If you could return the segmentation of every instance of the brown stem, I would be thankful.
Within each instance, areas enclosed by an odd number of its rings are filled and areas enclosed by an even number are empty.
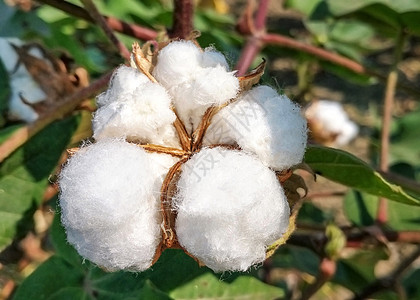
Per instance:
[[[175,231],[174,226],[175,217],[175,213],[172,207],[171,196],[171,183],[175,176],[181,168],[182,164],[186,162],[189,158],[184,158],[179,161],[170,168],[162,184],[161,193],[161,208],[163,220],[161,225],[162,231],[163,245],[168,248],[172,248],[176,244],[177,240]]]
[[[401,276],[420,255],[420,246],[416,250],[399,264],[396,269],[386,276],[378,279],[366,287],[360,292],[354,296],[353,300],[366,299],[378,292],[391,288],[393,288],[400,278]]]
[[[116,31],[136,38],[142,40],[152,40],[156,38],[158,34],[154,30],[136,25],[134,24],[130,24],[112,17],[103,16],[107,24],[111,29]],[[68,2],[60,0],[38,0],[37,2],[43,3],[49,5],[76,17],[93,23],[94,19],[90,16],[88,12],[82,8],[78,6]]]
[[[120,54],[125,60],[130,61],[130,52],[124,44],[120,41],[118,39],[112,30],[109,26],[105,19],[100,13],[95,5],[92,0],[81,0],[86,10],[92,18],[97,25],[101,28],[107,37],[116,48]]]
[[[255,18],[255,28],[258,30],[264,30],[266,26],[266,19],[269,1],[270,0],[260,0],[260,3],[259,3],[257,12]]]
[[[152,152],[166,154],[176,157],[184,157],[188,155],[189,155],[189,153],[183,150],[175,148],[162,146],[158,145],[148,144],[144,145],[140,145],[136,144],[140,147],[149,152]]]
[[[388,75],[384,99],[384,104],[382,122],[380,156],[379,169],[383,172],[388,172],[389,158],[390,131],[391,129],[392,115],[394,98],[396,91],[398,80],[398,65],[401,60],[406,36],[402,31],[397,38],[394,56],[394,62]],[[376,221],[380,224],[385,224],[388,219],[388,203],[386,198],[380,197],[376,217]]]
[[[79,90],[61,101],[55,106],[53,106],[35,122],[24,126],[15,131],[9,138],[0,145],[0,163],[14,151],[41,130],[54,121],[59,119],[72,112],[77,107],[79,103],[104,89],[111,77],[112,73],[111,71],[97,80],[87,87]]]
[[[237,71],[236,75],[239,76],[243,76],[247,71],[251,65],[257,55],[261,50],[263,46],[263,44],[260,39],[254,36],[251,36],[248,40],[242,52],[235,68]]]
[[[301,300],[305,300],[309,299],[328,281],[333,277],[336,271],[337,266],[335,261],[331,259],[324,257],[320,264],[319,269],[319,274],[315,282],[306,289],[303,293]]]
[[[192,0],[174,0],[173,24],[172,29],[168,31],[171,38],[176,38],[185,39],[190,36],[193,29],[193,9],[194,9]]]

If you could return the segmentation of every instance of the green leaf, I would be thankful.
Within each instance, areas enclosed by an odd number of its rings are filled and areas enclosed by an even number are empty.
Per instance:
[[[320,3],[326,2],[323,0],[287,0],[284,4],[286,8],[291,8],[299,11],[307,16],[310,16],[316,9],[318,7],[322,4]]]
[[[337,270],[332,281],[342,285],[353,291],[357,291],[366,286],[374,280],[375,280],[375,266],[380,261],[388,258],[384,248],[379,248],[366,250],[360,249],[353,255],[347,258],[339,260],[337,264]]]
[[[420,200],[413,197],[408,194],[399,186],[386,181],[383,177],[366,163],[350,153],[340,150],[326,147],[316,146],[309,146],[305,155],[305,162],[318,174],[331,180],[347,186],[373,195],[380,196],[399,202],[412,205],[420,205]]]
[[[74,117],[62,121],[56,122],[49,126],[29,140],[26,144],[17,150],[3,162],[0,168],[0,250],[9,244],[15,236],[24,233],[32,224],[32,215],[41,202],[44,191],[48,183],[48,179],[51,173],[54,169],[60,156],[77,127],[77,119]]]
[[[169,295],[175,299],[183,299],[187,300],[200,299],[218,300],[227,299],[256,299],[268,299],[283,298],[285,295],[284,291],[280,288],[268,285],[250,276],[241,276],[230,282],[223,281],[215,275],[210,273],[206,273],[198,277],[184,285],[173,290]]]
[[[391,0],[354,0],[350,1],[336,0],[326,0],[330,9],[333,14],[338,15],[343,15],[351,13],[373,4],[379,4],[388,8],[398,13],[402,13],[416,11],[420,11],[420,2],[417,0],[397,0],[399,1]]]
[[[361,226],[368,226],[374,224],[373,217],[376,213],[378,205],[378,197],[363,193],[353,191],[347,194],[344,202],[344,206],[347,217],[355,224]],[[388,202],[388,220],[387,224],[395,230],[420,230],[420,208],[407,205],[395,202]]]
[[[420,167],[420,138],[419,140],[420,132],[420,110],[418,110],[405,115],[405,116],[396,120],[395,121],[396,129],[393,133],[391,139],[391,147],[390,151],[391,155],[391,163],[401,162],[402,161],[410,163],[415,166]]]

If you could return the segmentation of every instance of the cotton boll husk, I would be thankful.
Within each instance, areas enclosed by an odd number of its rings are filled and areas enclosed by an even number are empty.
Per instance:
[[[288,228],[290,211],[287,200],[274,172],[262,164],[258,159],[243,152],[228,150],[221,148],[204,148],[183,165],[181,175],[177,184],[178,192],[172,201],[177,210],[176,229],[178,240],[186,250],[216,272],[229,271],[244,271],[253,265],[262,262],[265,258],[266,247],[281,237]]]
[[[168,89],[176,85],[189,80],[199,68],[199,64],[201,59],[201,51],[192,41],[176,41],[169,44],[159,51],[156,65],[153,71],[153,74],[160,83]]]
[[[306,148],[307,132],[306,121],[302,116],[300,112],[300,108],[284,95],[279,95],[271,88],[267,86],[258,86],[243,95],[235,102],[222,109],[219,113],[215,115],[206,133],[204,140],[205,145],[225,143],[232,144],[238,144],[243,150],[255,153],[264,164],[276,170],[281,170],[286,169],[301,162]]]
[[[126,101],[132,97],[134,92],[145,83],[150,83],[150,80],[146,76],[136,69],[123,65],[114,71],[107,91],[101,94],[97,98],[97,103],[99,107],[109,104],[111,102]]]
[[[156,83],[146,82],[132,92],[131,97],[127,97],[124,101],[111,102],[99,108],[95,114],[93,120],[93,135],[96,140],[112,137],[124,137],[142,142],[174,146],[178,145],[178,138],[175,129],[172,125],[176,118],[175,114],[171,109],[171,99],[163,87]]]
[[[229,66],[224,55],[213,48],[208,46],[202,54],[200,64],[201,67],[206,68],[210,68],[218,66],[222,66],[227,72],[229,70]]]
[[[80,254],[93,262],[110,270],[124,269],[141,271],[149,267],[161,238],[160,234],[159,191],[158,183],[162,181],[162,172],[169,169],[169,162],[164,166],[155,167],[150,164],[156,159],[151,159],[150,155],[138,146],[119,140],[104,140],[81,149],[70,159],[60,174],[60,204],[62,215],[62,222],[65,226],[69,242],[74,245]]]

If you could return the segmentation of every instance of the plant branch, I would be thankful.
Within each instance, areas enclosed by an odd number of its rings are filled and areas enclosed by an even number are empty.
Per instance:
[[[171,30],[169,30],[169,36],[172,38],[176,38],[185,39],[190,36],[193,29],[193,13],[194,9],[192,0],[174,0],[173,24]]]
[[[33,136],[51,123],[69,114],[84,100],[96,94],[104,89],[111,77],[112,73],[111,71],[98,79],[87,87],[79,90],[62,100],[55,106],[53,106],[35,122],[24,126],[18,129],[5,141],[0,146],[0,162],[1,162]]]
[[[290,238],[287,243],[293,245],[307,248],[321,255],[328,239],[325,233],[325,228],[314,228],[311,230],[304,226],[297,223],[297,228],[302,230],[295,231]],[[372,238],[375,238],[369,232],[369,231],[362,228],[341,228],[346,237],[347,242],[346,247],[355,248],[359,248],[366,245],[366,243],[372,243]],[[396,231],[384,229],[383,233],[386,239],[391,242],[396,242],[414,244],[420,244],[420,231]]]
[[[406,38],[406,35],[401,31],[396,41],[396,45],[394,55],[394,62],[391,68],[387,79],[384,100],[384,104],[382,120],[381,145],[380,150],[380,156],[379,169],[383,172],[387,172],[389,167],[389,154],[390,132],[394,99],[396,91],[398,79],[398,65],[402,58],[402,53]],[[388,201],[382,197],[379,200],[376,217],[376,221],[380,224],[385,224],[388,219]]]
[[[399,264],[396,269],[386,276],[378,279],[366,287],[359,293],[355,295],[354,300],[366,299],[378,292],[394,287],[397,283],[401,276],[407,268],[409,268],[412,263],[420,256],[420,246],[416,250]]]
[[[125,22],[120,20],[113,17],[103,16],[107,24],[111,29],[116,31],[141,40],[152,40],[156,38],[158,34],[154,30]],[[60,0],[38,0],[38,2],[46,4],[56,8],[73,16],[87,21],[92,23],[95,21],[86,10],[78,6],[68,2]]]
[[[100,13],[95,5],[92,0],[81,0],[82,3],[86,10],[94,21],[103,31],[107,37],[116,48],[120,54],[125,60],[130,61],[130,52],[124,44],[120,41],[118,39],[111,28],[110,28],[105,19]]]

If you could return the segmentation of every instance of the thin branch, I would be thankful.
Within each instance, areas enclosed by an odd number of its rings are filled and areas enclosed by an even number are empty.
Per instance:
[[[157,32],[151,29],[139,26],[134,24],[130,24],[112,17],[103,16],[107,24],[111,29],[116,31],[141,40],[154,40],[157,36]],[[68,2],[60,0],[38,0],[38,2],[43,3],[49,5],[69,14],[78,18],[83,19],[89,22],[93,23],[94,21],[88,12],[82,8],[78,6]]]
[[[394,98],[396,91],[398,79],[398,65],[402,58],[402,53],[406,38],[407,37],[402,31],[397,38],[394,56],[394,61],[387,78],[384,100],[384,104],[382,120],[381,145],[380,150],[380,160],[379,167],[380,171],[387,172],[389,167],[389,153],[390,135]],[[388,203],[386,198],[381,197],[378,204],[378,208],[376,216],[376,221],[381,224],[385,224],[388,219]]]
[[[258,30],[265,30],[266,25],[267,9],[268,11],[269,0],[260,0],[256,14],[255,19],[255,29]]]
[[[265,33],[265,28],[267,12],[269,0],[261,0],[259,4],[258,9],[256,13],[255,20],[252,16],[250,10],[253,9],[253,1],[248,1],[247,9],[241,23],[237,28],[241,28],[246,34],[251,33],[251,35],[248,39],[246,44],[242,51],[239,59],[235,68],[237,71],[237,76],[241,76],[245,74],[251,65],[257,55],[261,50],[265,46],[260,37]]]
[[[92,0],[81,0],[86,10],[95,22],[103,31],[107,37],[116,48],[124,59],[128,61],[130,60],[130,52],[127,48],[116,36],[113,31],[109,26],[105,19],[100,13],[96,6]]]
[[[52,107],[35,122],[24,126],[15,131],[9,138],[0,145],[0,163],[13,152],[33,136],[54,121],[64,117],[73,111],[77,107],[79,103],[103,90],[111,78],[112,72],[109,72],[101,77],[86,88],[81,89],[59,102],[57,106]]]
[[[354,300],[366,299],[378,292],[394,287],[397,283],[401,276],[420,255],[420,246],[409,256],[400,263],[395,270],[388,275],[384,277],[378,279],[366,287],[359,293],[355,295]]]
[[[362,65],[352,60],[338,54],[328,51],[324,49],[303,43],[283,35],[277,34],[272,34],[268,33],[260,37],[262,42],[267,45],[276,45],[301,51],[306,53],[311,54],[323,60],[328,61],[346,68],[356,73],[360,74],[377,75],[368,70]]]
[[[188,37],[191,33],[193,29],[193,11],[194,9],[192,0],[174,0],[173,24],[172,29],[168,31],[171,38],[177,38],[184,39]]]

